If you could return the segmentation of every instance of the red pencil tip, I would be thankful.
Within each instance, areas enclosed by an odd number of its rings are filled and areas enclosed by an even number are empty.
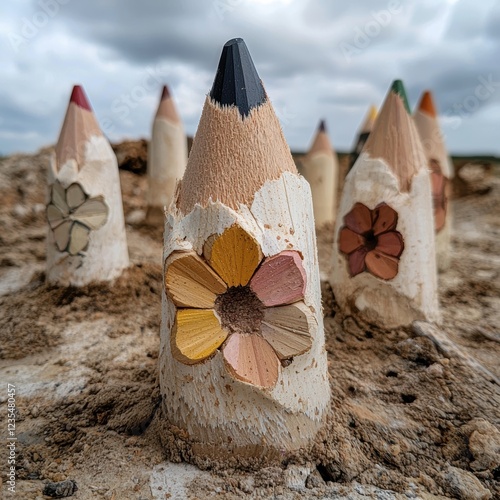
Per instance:
[[[70,102],[74,103],[80,107],[89,111],[93,111],[91,107],[82,86],[76,84],[73,88],[70,100]]]
[[[170,97],[170,93],[169,89],[167,85],[164,85],[163,88],[161,98],[161,100],[164,100]]]
[[[433,117],[435,117],[437,114],[433,100],[432,95],[430,91],[425,91],[421,98],[418,109],[424,112]]]

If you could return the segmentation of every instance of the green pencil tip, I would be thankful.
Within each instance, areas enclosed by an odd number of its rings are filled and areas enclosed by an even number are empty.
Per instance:
[[[411,114],[411,112],[408,101],[405,89],[402,80],[395,80],[392,85],[391,90],[393,92],[400,96],[403,102],[408,113],[409,114]]]

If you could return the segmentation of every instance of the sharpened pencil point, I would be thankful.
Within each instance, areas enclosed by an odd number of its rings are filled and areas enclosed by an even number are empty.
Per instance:
[[[170,93],[169,89],[167,85],[164,85],[162,91],[161,100],[164,100],[170,97]]]
[[[242,117],[247,117],[252,109],[264,103],[268,99],[259,76],[254,65],[247,47],[242,38],[236,38],[229,41],[224,45],[210,96],[214,101],[221,105],[232,106],[237,106]]]
[[[378,110],[377,112],[377,107],[373,105],[371,105],[369,111],[369,119],[373,122],[374,122],[377,116]]]
[[[392,85],[391,90],[398,95],[399,95],[403,102],[408,113],[409,114],[411,114],[411,112],[408,101],[406,92],[402,80],[395,80]]]
[[[80,107],[87,110],[92,111],[91,107],[82,86],[76,84],[73,88],[72,93],[70,98],[70,102],[74,103]]]
[[[437,114],[432,95],[430,91],[425,91],[423,94],[419,104],[418,109],[419,110],[435,118]]]
[[[324,119],[323,118],[320,122],[318,129],[318,131],[322,132],[326,132],[326,123]]]

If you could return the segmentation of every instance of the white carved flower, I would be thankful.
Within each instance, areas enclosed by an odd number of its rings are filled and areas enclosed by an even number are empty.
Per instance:
[[[91,230],[99,229],[106,223],[109,210],[102,197],[90,198],[78,183],[73,183],[65,190],[58,180],[52,185],[50,201],[47,207],[47,216],[49,225],[53,232],[56,245],[60,252],[66,252],[72,255],[76,255],[87,247]]]

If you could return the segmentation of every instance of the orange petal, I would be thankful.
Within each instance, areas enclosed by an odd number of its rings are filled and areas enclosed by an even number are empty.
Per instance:
[[[381,203],[374,209],[373,213],[374,217],[373,230],[375,236],[376,236],[384,232],[393,230],[397,227],[398,216],[397,212],[385,203]]]
[[[227,229],[219,236],[212,236],[205,243],[203,252],[210,265],[219,275],[229,287],[247,285],[263,257],[260,247],[256,240],[245,231],[239,225],[233,225]]]
[[[261,325],[261,331],[262,335],[269,343],[273,348],[280,359],[287,359],[305,353],[311,348],[312,342],[310,331],[315,319],[309,308],[302,302],[280,307],[272,307],[264,310],[264,318]]]
[[[446,189],[447,179],[440,173],[432,172],[430,177],[431,181],[433,199],[435,230],[437,233],[443,228],[446,220]]]
[[[209,266],[194,252],[173,252],[166,261],[165,266],[165,290],[176,306],[197,308],[202,309],[208,309],[214,306],[217,295],[224,293],[227,288],[225,284]]]
[[[442,174],[442,171],[441,166],[439,161],[433,158],[432,157],[429,161],[429,169],[431,173],[440,174]]]
[[[365,244],[365,238],[361,235],[353,231],[347,227],[343,227],[340,231],[339,236],[339,250],[345,254],[349,254],[358,249]]]
[[[349,269],[351,277],[353,277],[361,273],[365,270],[365,258],[368,251],[364,246],[353,252],[348,256]]]
[[[344,222],[347,227],[356,233],[362,234],[368,231],[372,228],[372,220],[371,213],[370,209],[361,203],[357,202],[353,207],[349,213],[344,216]]]
[[[393,279],[398,274],[398,263],[399,259],[382,253],[376,250],[368,252],[365,259],[366,266],[369,272],[375,276],[385,280]]]
[[[377,243],[376,250],[387,255],[395,257],[399,257],[404,249],[404,244],[402,235],[396,231],[391,231],[381,234],[377,238]]]
[[[247,335],[235,333],[231,335],[229,339],[223,348],[223,354],[227,369],[232,376],[241,381],[263,388],[272,388],[276,385],[280,371],[280,363],[278,358],[273,349],[268,342],[258,335]]]
[[[438,173],[431,173],[430,177],[431,179],[431,183],[433,196],[442,195],[444,195],[446,179],[445,178],[442,174]]]
[[[198,363],[210,357],[222,344],[226,339],[228,334],[222,328],[213,310],[193,309],[183,309],[177,311],[175,323],[171,335],[171,348],[173,357],[177,360],[185,364],[189,365]]]
[[[279,254],[266,259],[259,268],[251,280],[250,285],[252,290],[263,304],[267,307],[278,305],[285,305],[301,300],[304,296],[306,285],[306,276],[305,271],[302,265],[302,260],[299,253],[295,251],[284,251]]]
[[[446,212],[444,209],[440,207],[436,207],[434,211],[435,231],[438,232],[443,229],[444,226],[446,221]]]

